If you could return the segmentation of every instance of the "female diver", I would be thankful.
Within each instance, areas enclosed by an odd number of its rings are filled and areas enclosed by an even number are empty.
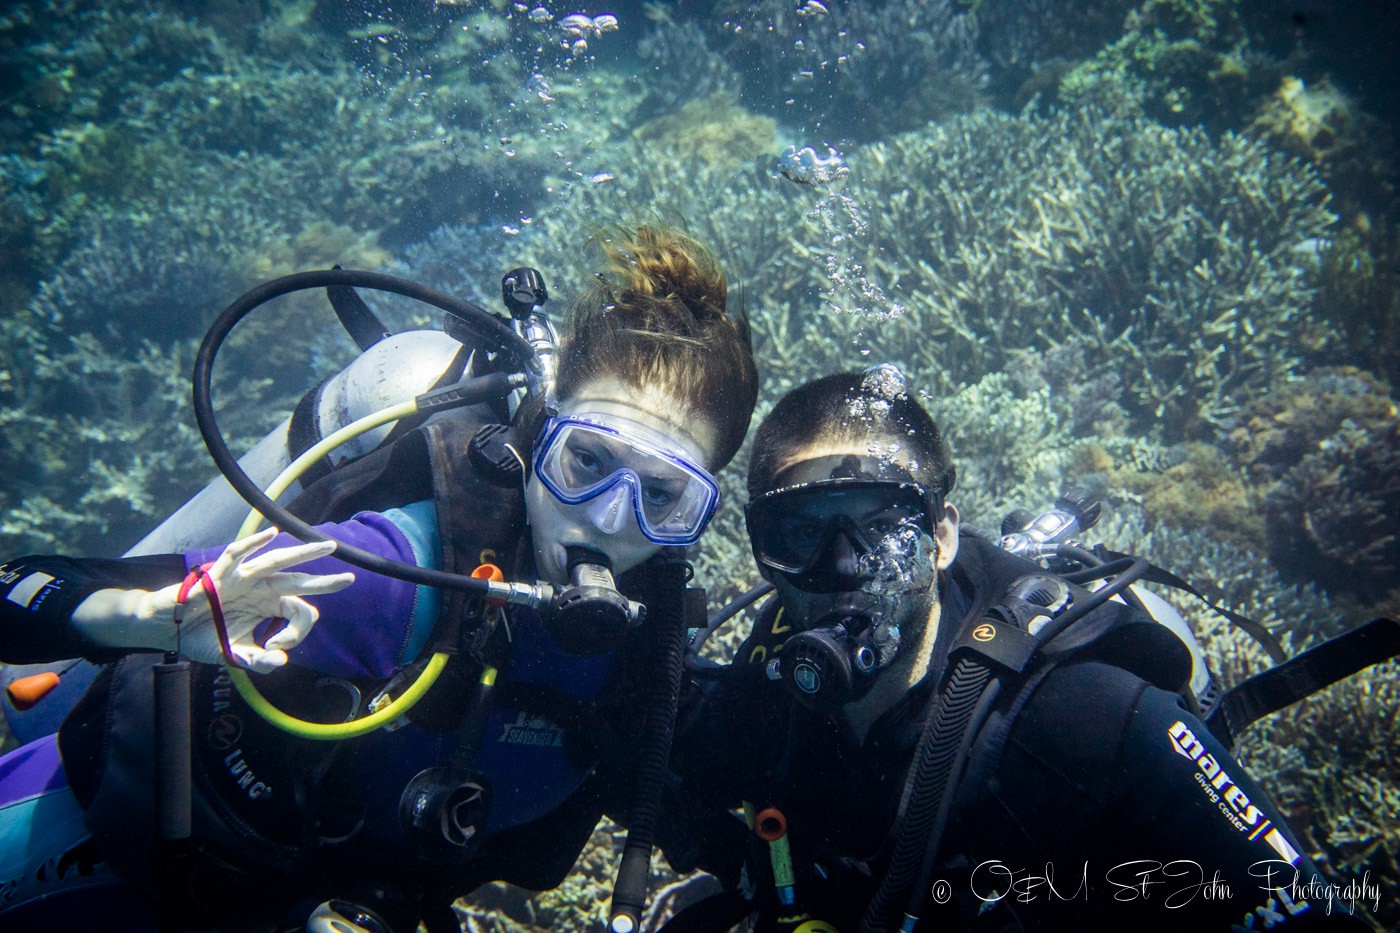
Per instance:
[[[458,930],[451,902],[493,879],[541,890],[560,883],[603,813],[625,818],[636,781],[636,749],[647,715],[645,695],[659,655],[643,610],[657,594],[663,550],[695,544],[718,503],[717,473],[742,443],[757,396],[757,377],[746,320],[727,311],[727,281],[710,251],[676,230],[645,225],[599,238],[609,270],[571,312],[570,338],[560,350],[555,403],[521,407],[507,448],[525,469],[511,487],[486,474],[466,452],[479,424],[447,417],[407,434],[382,455],[374,480],[311,497],[323,531],[380,555],[459,573],[498,566],[505,579],[579,585],[581,611],[560,619],[366,573],[354,580],[325,544],[302,545],[266,532],[220,550],[122,562],[27,558],[0,567],[0,635],[8,663],[82,655],[109,663],[57,734],[0,758],[0,920],[6,929],[154,929],[156,888],[178,883],[182,926],[227,929],[297,929],[309,915],[336,920],[322,929]],[[193,689],[193,835],[178,855],[164,859],[155,839],[151,667],[176,640],[172,614],[183,599],[178,649],[197,663]],[[219,660],[257,671],[256,686],[273,704],[309,721],[330,722],[362,716],[415,680],[429,654],[445,645],[452,658],[421,702],[387,728],[341,742],[313,742],[276,729],[250,709]],[[610,597],[628,624],[609,624],[616,612],[590,613],[588,599]],[[187,571],[205,565],[221,615]],[[401,465],[425,464],[421,483],[402,479]]]

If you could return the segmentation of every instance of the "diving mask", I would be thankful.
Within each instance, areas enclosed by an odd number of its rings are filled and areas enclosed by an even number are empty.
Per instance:
[[[714,478],[670,438],[654,429],[617,415],[592,413],[586,416],[553,416],[545,423],[533,462],[534,474],[559,502],[574,506],[588,504],[590,518],[599,529],[612,534],[622,529],[629,506],[643,535],[655,545],[682,546],[696,543],[719,504],[719,488]]]
[[[870,576],[869,556],[900,549],[900,541],[925,536],[932,537],[943,512],[942,491],[926,489],[900,466],[885,458],[848,456],[819,457],[795,465],[777,476],[778,488],[753,499],[745,511],[753,554],[760,565],[783,576],[797,588],[814,594],[860,589],[861,579]]]

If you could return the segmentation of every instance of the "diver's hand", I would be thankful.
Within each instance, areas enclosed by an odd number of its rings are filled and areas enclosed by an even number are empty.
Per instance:
[[[318,619],[318,611],[301,597],[335,592],[353,583],[354,574],[315,575],[285,571],[290,567],[328,555],[335,549],[335,541],[283,547],[255,557],[251,556],[276,537],[276,529],[268,529],[229,545],[206,571],[219,596],[232,655],[250,669],[264,674],[287,663],[286,651],[300,643]],[[176,647],[174,613],[180,586],[176,584],[153,592],[137,590],[101,590],[87,598],[72,616],[87,637],[109,646],[171,650]],[[178,644],[182,654],[198,662],[219,663],[223,655],[208,597],[200,584],[190,588],[182,613]],[[287,624],[260,647],[253,638],[254,631],[265,618],[284,618]]]

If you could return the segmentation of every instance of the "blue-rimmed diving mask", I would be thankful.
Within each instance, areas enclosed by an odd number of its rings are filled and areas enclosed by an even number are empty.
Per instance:
[[[566,505],[583,506],[591,522],[605,534],[616,534],[624,529],[630,511],[643,535],[655,545],[682,546],[696,543],[719,504],[719,490],[715,479],[672,439],[653,429],[617,415],[591,414],[587,416],[553,416],[546,422],[532,462],[535,474],[554,497]]]

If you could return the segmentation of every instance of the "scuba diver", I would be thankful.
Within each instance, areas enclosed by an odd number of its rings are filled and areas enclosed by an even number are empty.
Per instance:
[[[745,317],[727,310],[727,279],[709,249],[672,228],[643,225],[598,236],[608,268],[574,308],[550,392],[527,395],[508,424],[492,423],[492,405],[459,408],[392,436],[382,447],[309,483],[289,510],[336,543],[306,543],[269,531],[222,546],[113,561],[26,557],[0,567],[0,624],[8,662],[83,656],[107,663],[58,730],[0,758],[0,925],[5,929],[294,929],[379,932],[459,929],[452,901],[498,879],[539,891],[560,883],[604,813],[636,831],[664,767],[674,709],[658,710],[679,686],[689,547],[697,542],[719,503],[716,474],[737,453],[755,405],[758,378]],[[161,675],[178,654],[193,661],[185,782],[164,776],[163,743],[179,745],[159,727]],[[456,573],[457,590],[364,571],[344,562],[353,550],[406,563],[429,582]],[[629,837],[621,874],[645,877],[651,840]],[[182,831],[166,832],[171,785],[191,784]],[[614,929],[636,928],[635,887],[614,896]],[[503,354],[476,349],[456,369],[484,371]],[[438,395],[478,398],[448,381]],[[669,654],[660,630],[676,632]]]
[[[750,929],[788,931],[1160,929],[1367,929],[1341,905],[1315,894],[1329,890],[1274,805],[1193,710],[1190,653],[1175,632],[1149,618],[1121,579],[1093,589],[960,530],[958,510],[949,500],[956,473],[939,428],[906,388],[900,371],[887,364],[869,371],[827,376],[783,396],[756,432],[748,477],[747,526],[759,570],[775,591],[729,666],[691,660],[695,688],[677,731],[671,763],[683,787],[668,804],[673,822],[665,848],[672,862],[717,874],[727,890],[676,914],[664,931],[725,930],[749,917]]]

